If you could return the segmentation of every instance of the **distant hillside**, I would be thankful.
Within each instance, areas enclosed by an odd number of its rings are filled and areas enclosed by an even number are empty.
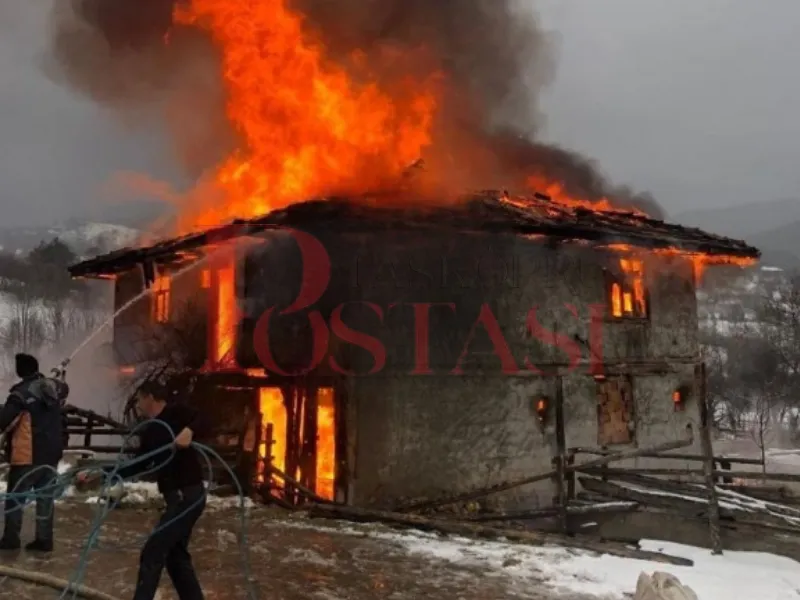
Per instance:
[[[724,208],[687,211],[674,216],[669,220],[688,226],[697,227],[710,232],[744,240],[762,251],[762,264],[777,266],[789,270],[800,268],[800,199],[783,199],[774,201],[758,202]]]
[[[700,228],[718,234],[745,240],[753,244],[752,237],[780,227],[786,224],[800,221],[800,199],[794,198],[771,201],[756,202],[730,207],[711,209],[701,209],[682,212],[669,219],[684,225]]]
[[[771,264],[785,268],[795,269],[800,267],[800,219],[749,237],[747,241],[762,250],[762,263],[767,261]]]
[[[70,222],[47,227],[12,228],[6,229],[0,228],[0,251],[22,254],[28,252],[42,242],[48,242],[54,239],[58,238],[71,247],[76,254],[81,255],[108,251],[134,243],[141,234],[138,230],[124,226],[106,223],[91,223]]]

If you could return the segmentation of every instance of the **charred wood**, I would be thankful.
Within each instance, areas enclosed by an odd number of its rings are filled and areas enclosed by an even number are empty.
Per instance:
[[[494,514],[482,514],[462,517],[461,520],[473,522],[508,521],[525,521],[560,516],[562,512],[562,507],[553,507],[530,510],[515,511],[506,513]],[[590,503],[566,506],[565,511],[568,516],[577,516],[624,512],[629,512],[637,510],[639,505],[634,502],[603,502],[601,503]]]
[[[268,468],[270,472],[285,482],[286,487],[290,487],[301,494],[306,498],[320,504],[325,504],[330,503],[316,494],[316,493],[304,486],[295,479],[289,476],[279,469],[270,464]]]

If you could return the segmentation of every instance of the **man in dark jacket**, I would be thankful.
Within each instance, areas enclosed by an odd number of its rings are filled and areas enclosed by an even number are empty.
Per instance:
[[[166,402],[166,391],[156,382],[145,382],[137,392],[137,409],[146,419],[156,421],[141,425],[140,443],[133,462],[115,473],[125,480],[147,472],[157,472],[158,487],[165,500],[166,509],[153,532],[142,549],[134,600],[153,600],[165,567],[180,600],[203,600],[203,593],[195,573],[188,547],[195,524],[204,511],[206,493],[199,453],[190,446],[194,437],[204,429],[198,412],[178,402]],[[86,483],[98,476],[86,473],[79,475],[79,481]],[[106,473],[113,471],[113,467],[106,469]],[[136,461],[146,456],[150,458]]]
[[[16,373],[22,380],[11,388],[7,401],[0,411],[0,430],[8,439],[7,454],[10,465],[7,487],[4,532],[0,542],[0,550],[19,550],[23,513],[24,497],[14,495],[36,491],[36,539],[25,547],[31,551],[51,552],[53,548],[53,536],[56,471],[59,462],[63,456],[63,421],[62,410],[70,389],[65,382],[44,376],[40,373],[37,359],[27,354],[16,354]]]

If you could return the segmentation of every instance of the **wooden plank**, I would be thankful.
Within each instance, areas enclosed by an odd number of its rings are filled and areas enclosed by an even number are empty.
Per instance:
[[[473,522],[505,521],[520,520],[534,520],[556,516],[561,512],[559,507],[551,507],[537,509],[494,514],[490,514],[461,517],[458,519]],[[571,516],[581,516],[622,512],[631,512],[638,509],[639,504],[635,502],[627,502],[618,501],[614,502],[591,503],[586,505],[569,505],[565,511]]]
[[[684,460],[693,462],[706,460],[705,455],[699,454],[693,454],[671,453],[648,453],[641,456],[645,458],[658,458],[674,460]],[[745,464],[763,466],[763,461],[759,458],[742,458],[736,457],[714,456],[715,463],[729,462],[733,464]],[[573,453],[578,454],[605,455],[613,453],[612,450],[601,448],[594,448],[577,447],[568,449]]]
[[[555,419],[557,454],[555,458],[556,462],[556,478],[558,494],[559,519],[562,532],[566,533],[568,529],[568,517],[567,508],[568,500],[566,480],[566,449],[565,426],[564,408],[563,381],[563,377],[556,377]]]
[[[725,477],[737,479],[747,479],[763,481],[785,482],[800,483],[800,474],[784,473],[765,473],[754,471],[737,471],[715,470],[711,472],[715,480]],[[605,469],[609,474],[624,473],[641,475],[682,476],[704,476],[706,472],[702,469],[662,468],[625,468],[615,469],[611,468]],[[584,463],[575,467],[579,472],[591,469],[595,466],[590,463]]]
[[[600,494],[608,498],[636,502],[643,506],[655,507],[664,510],[670,510],[683,515],[692,515],[703,518],[707,521],[710,508],[707,497],[692,496],[688,494],[666,493],[659,493],[660,490],[633,489],[597,479],[588,477],[582,477],[578,479],[584,488],[596,494]],[[735,521],[778,531],[800,534],[800,525],[791,521],[792,516],[788,515],[773,514],[766,511],[754,511],[727,503],[724,507],[720,508],[720,514],[728,520],[734,519]]]

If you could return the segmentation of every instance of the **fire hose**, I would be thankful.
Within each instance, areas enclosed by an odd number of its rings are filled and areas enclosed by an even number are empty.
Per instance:
[[[87,600],[118,600],[118,598],[97,590],[53,576],[48,574],[35,571],[28,571],[3,565],[0,565],[0,578],[5,577],[52,588],[59,591],[64,591],[64,590]]]
[[[78,566],[68,581],[50,577],[44,574],[27,572],[0,566],[3,570],[0,574],[56,588],[62,590],[59,600],[69,597],[75,598],[81,595],[85,598],[104,600],[117,600],[111,596],[97,592],[81,585],[88,563],[89,552],[97,543],[101,528],[110,511],[116,506],[118,501],[109,501],[98,511],[90,533],[82,550]],[[209,485],[213,484],[213,470],[211,458],[218,459],[232,478],[239,494],[241,534],[239,538],[243,570],[246,582],[246,587],[250,600],[257,600],[259,596],[251,574],[248,549],[245,498],[242,487],[235,474],[217,452],[205,445],[194,442],[190,445],[201,454],[206,462],[209,478]],[[163,461],[139,476],[143,476],[157,471],[173,458],[175,452],[174,435],[165,422],[155,419],[141,423],[126,436],[126,442],[141,427],[148,423],[157,424],[168,428],[173,439],[173,443],[133,459],[125,460],[120,452],[110,471],[102,470],[104,481],[100,497],[109,497],[108,491],[111,486],[123,481],[118,472],[122,469],[133,464],[150,462],[169,449],[170,455]],[[0,494],[0,500],[10,497],[17,497],[17,505],[13,510],[21,510],[39,495],[56,495],[64,490],[67,482],[75,478],[85,468],[75,468],[57,475],[53,483],[41,489],[30,492],[18,492],[10,489],[4,494]],[[154,530],[148,538],[194,510],[199,503],[205,501],[205,494],[197,502],[175,517]],[[48,465],[39,468],[54,469]],[[94,591],[95,595],[86,595]]]

